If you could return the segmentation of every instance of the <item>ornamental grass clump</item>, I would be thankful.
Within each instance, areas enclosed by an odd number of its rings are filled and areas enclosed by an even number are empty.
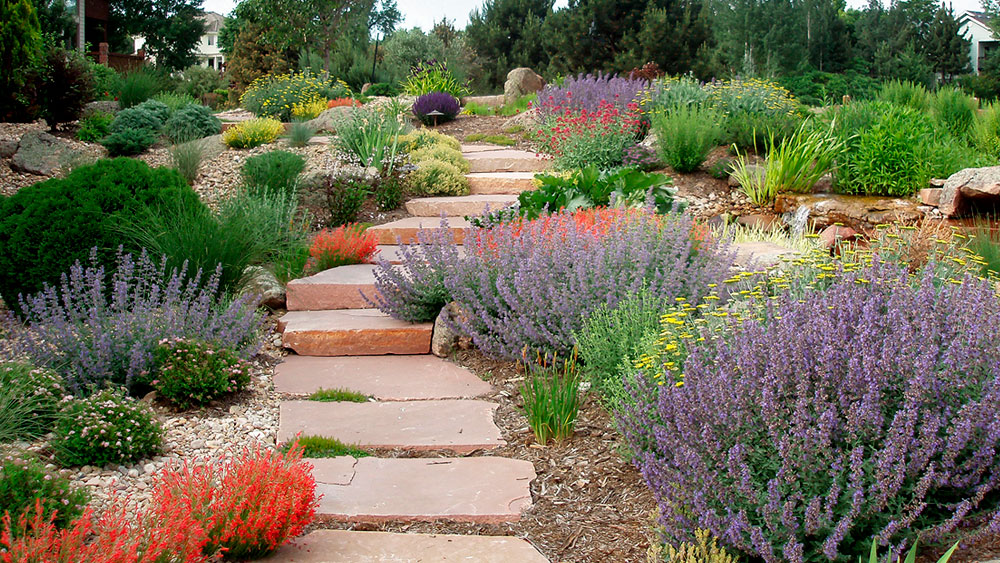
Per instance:
[[[226,129],[222,135],[222,140],[229,148],[252,148],[273,142],[285,131],[281,122],[270,118],[254,118],[237,124]]]
[[[969,535],[969,524],[983,523],[973,534],[992,534],[1000,527],[1000,461],[996,447],[1000,421],[995,415],[1000,405],[1000,348],[993,337],[1000,328],[1000,304],[990,283],[971,278],[945,283],[929,269],[911,277],[903,267],[878,264],[840,274],[826,290],[777,298],[756,315],[718,325],[722,332],[697,327],[678,336],[688,349],[677,374],[655,361],[645,369],[662,377],[635,377],[630,384],[634,404],[618,414],[619,426],[634,453],[637,466],[658,500],[668,541],[686,541],[700,527],[708,530],[727,546],[768,562],[846,561],[869,552],[872,538],[898,552],[917,540],[937,542],[956,532]]]
[[[526,363],[525,368],[526,374],[520,390],[524,405],[524,412],[538,444],[545,446],[551,441],[558,443],[570,438],[573,434],[581,400],[579,392],[580,378],[575,358],[563,359],[554,357],[545,361],[541,357],[537,363]]]
[[[706,159],[710,151],[716,147],[723,133],[718,116],[715,112],[695,106],[682,106],[654,116],[651,126],[657,137],[661,157],[677,172],[688,173],[697,170]]]

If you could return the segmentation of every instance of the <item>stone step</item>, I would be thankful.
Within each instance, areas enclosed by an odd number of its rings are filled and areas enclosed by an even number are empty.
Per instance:
[[[767,268],[781,263],[783,259],[793,257],[798,254],[795,250],[773,243],[761,241],[749,241],[733,244],[731,248],[735,251],[735,265],[745,268],[752,266]]]
[[[493,151],[510,150],[506,147],[485,143],[466,144],[462,143],[460,147],[462,153],[465,154]]]
[[[376,267],[371,264],[357,264],[332,268],[307,277],[293,280],[287,284],[286,297],[286,306],[289,311],[329,310],[336,309],[363,309],[371,306],[364,298],[362,294],[372,297],[376,294],[374,271]]]
[[[483,536],[350,531],[345,530],[316,530],[291,542],[265,561],[269,563],[468,563],[548,563],[548,559],[541,554],[527,540],[509,536]]]
[[[415,242],[417,232],[422,229],[437,229],[441,227],[441,217],[408,217],[395,221],[370,227],[365,232],[377,234],[379,245],[395,245],[401,242]],[[455,235],[456,241],[461,244],[465,231],[470,225],[464,218],[455,217],[448,219],[448,226]]]
[[[476,195],[518,194],[535,189],[534,178],[535,172],[483,172],[466,174],[470,185],[470,193]]]
[[[275,390],[280,393],[297,394],[309,394],[321,389],[347,389],[384,401],[399,401],[433,399],[449,399],[472,398],[489,393],[491,386],[468,370],[455,364],[432,355],[394,356],[349,356],[333,358],[291,355],[276,367],[274,380]]]
[[[443,214],[449,217],[479,216],[487,209],[495,211],[509,206],[517,201],[517,196],[513,194],[478,194],[465,196],[419,198],[408,201],[405,205],[408,212],[414,216],[438,218]]]
[[[429,353],[433,323],[410,323],[394,319],[375,309],[344,309],[321,311],[290,311],[278,320],[278,329],[282,334],[283,346],[305,356],[345,356],[398,354],[405,355]]]
[[[537,172],[544,171],[550,168],[550,161],[532,152],[514,149],[504,149],[492,151],[479,151],[463,153],[463,155],[470,164],[470,172],[474,173],[481,172]]]
[[[376,256],[376,258],[383,258],[391,263],[397,265],[401,263],[400,245],[379,245],[378,248],[379,252]],[[465,246],[458,246],[457,249],[459,256],[464,256],[465,250]]]
[[[513,522],[519,520],[521,512],[533,505],[529,485],[536,475],[533,465],[529,461],[487,456],[459,458],[362,458],[344,457],[308,460],[314,467],[313,474],[317,483],[317,493],[322,495],[317,514],[331,519],[355,523],[393,520],[416,521],[446,520],[485,523]]]
[[[356,403],[350,402],[285,401],[280,404],[278,443],[292,442],[297,434],[320,436],[337,439],[344,443],[370,448],[402,448],[410,450],[446,450],[465,453],[480,449],[492,449],[505,444],[499,429],[493,421],[497,403],[479,400],[423,400],[425,401]]]

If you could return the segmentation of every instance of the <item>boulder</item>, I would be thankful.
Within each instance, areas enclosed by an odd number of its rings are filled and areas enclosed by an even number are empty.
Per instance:
[[[919,191],[918,196],[922,204],[936,207],[940,205],[942,188],[926,188]]]
[[[266,269],[258,266],[250,266],[245,273],[248,279],[245,289],[245,293],[258,295],[259,299],[259,305],[272,310],[285,308],[286,302],[286,292],[285,288],[276,278],[273,273]]]
[[[823,248],[829,249],[842,242],[851,241],[855,240],[857,236],[857,232],[853,228],[837,225],[830,225],[820,233],[819,238],[820,243]]]
[[[539,75],[529,68],[523,67],[512,69],[508,74],[504,87],[504,96],[507,103],[512,102],[521,96],[537,92],[541,90],[546,84],[545,80]]]
[[[518,127],[525,129],[536,127],[539,122],[538,113],[536,108],[532,108],[515,115],[504,122],[504,129],[516,128]]]
[[[13,157],[17,150],[18,146],[18,141],[14,140],[0,140],[0,158],[9,158]]]
[[[919,208],[920,202],[913,198],[900,198],[835,194],[778,194],[773,207],[776,213],[789,214],[802,214],[803,226],[810,226],[819,230],[838,223],[850,227],[859,232],[868,230],[877,225],[893,222],[912,224],[920,221],[925,216]]]
[[[43,176],[53,176],[60,167],[71,165],[85,154],[75,148],[68,142],[43,131],[29,131],[22,136],[18,144],[17,151],[13,156],[10,165],[13,170],[21,172]]]
[[[953,217],[969,211],[976,204],[980,202],[988,202],[997,203],[1000,198],[1000,166],[964,169],[954,174],[947,179],[940,193],[939,209],[944,216]]]
[[[469,348],[468,338],[457,330],[457,320],[461,313],[456,302],[450,302],[442,309],[434,323],[431,342],[431,353],[439,357],[446,358],[456,350]]]
[[[119,103],[115,100],[99,100],[90,102],[84,106],[84,110],[82,115],[86,116],[96,112],[101,112],[115,114],[119,111]]]
[[[320,131],[335,132],[336,123],[345,116],[352,110],[352,106],[341,106],[327,109],[326,109],[315,118],[305,123],[316,131]]]
[[[741,216],[737,219],[737,223],[745,227],[754,228],[762,230],[769,230],[783,226],[783,223],[779,217],[773,215],[759,214],[753,214]]]

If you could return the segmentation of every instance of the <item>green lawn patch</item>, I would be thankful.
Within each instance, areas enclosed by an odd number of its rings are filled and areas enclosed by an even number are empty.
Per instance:
[[[504,146],[511,146],[516,144],[516,140],[513,139],[504,135],[487,135],[478,133],[466,136],[465,140],[472,142],[482,142]]]
[[[308,458],[326,458],[344,456],[351,456],[356,458],[372,456],[370,453],[356,445],[345,444],[338,439],[319,436],[300,436],[297,440],[303,451],[303,457]],[[290,448],[292,444],[284,444],[282,451],[287,452]]]
[[[369,397],[360,393],[343,389],[323,389],[321,388],[310,395],[307,399],[312,401],[333,402],[355,402],[360,403],[367,402]]]

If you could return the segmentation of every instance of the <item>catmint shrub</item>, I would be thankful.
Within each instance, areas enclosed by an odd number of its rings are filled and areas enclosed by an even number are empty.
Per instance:
[[[915,541],[934,542],[977,525],[976,534],[995,534],[1000,528],[1000,462],[996,439],[1000,434],[1000,349],[994,337],[1000,330],[1000,303],[991,284],[972,278],[944,283],[929,269],[912,277],[901,266],[877,265],[841,274],[825,291],[777,298],[755,315],[726,323],[721,334],[706,328],[682,338],[687,349],[682,376],[671,370],[664,379],[641,377],[630,382],[633,404],[618,414],[619,426],[634,453],[636,464],[658,501],[667,539],[684,541],[702,527],[752,558],[771,562],[848,561],[869,552],[872,538],[899,551]]]
[[[154,351],[154,359],[156,378],[153,383],[159,394],[182,410],[203,405],[215,399],[244,389],[250,381],[250,365],[231,350],[215,347],[207,343],[180,338],[161,340]]]
[[[154,454],[159,450],[162,440],[162,430],[152,410],[146,403],[127,397],[124,392],[108,389],[82,399],[67,397],[54,430],[55,435],[50,443],[58,462],[66,467],[89,465],[101,466],[139,461]]]

